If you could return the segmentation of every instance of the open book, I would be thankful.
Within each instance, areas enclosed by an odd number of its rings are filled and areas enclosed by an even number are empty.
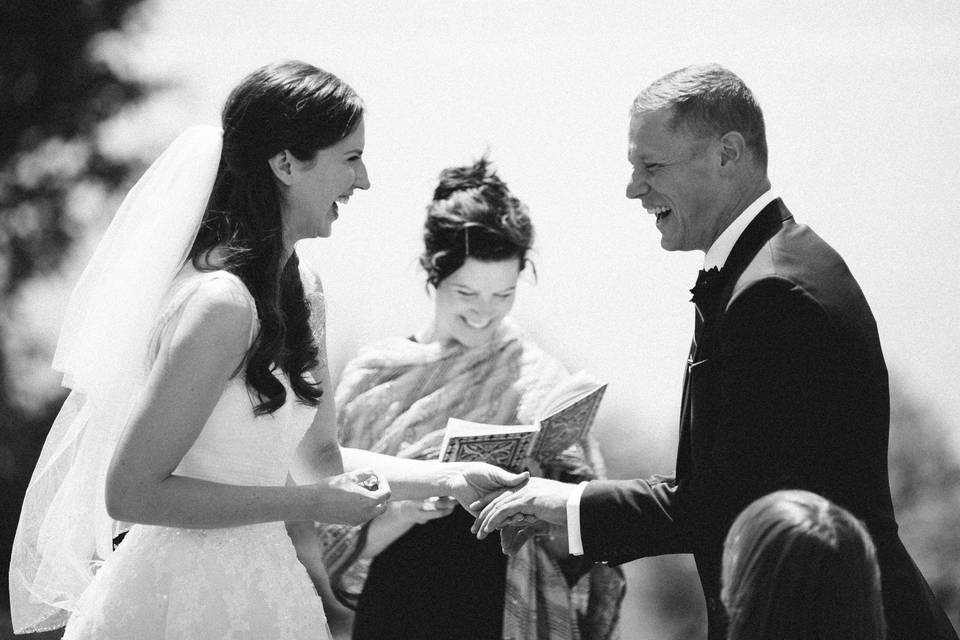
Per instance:
[[[584,372],[579,372],[565,380],[548,395],[542,415],[533,425],[493,425],[452,418],[448,419],[445,435],[440,448],[440,461],[484,461],[512,471],[524,469],[527,457],[539,462],[553,458],[571,445],[581,440],[591,428],[606,386]]]

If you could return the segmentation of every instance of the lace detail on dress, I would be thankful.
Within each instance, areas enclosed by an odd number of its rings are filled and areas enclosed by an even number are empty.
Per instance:
[[[322,605],[305,570],[298,561],[282,522],[214,530],[197,530],[135,525],[102,572],[103,588],[87,590],[68,626],[64,640],[81,638],[157,640],[218,639],[228,640],[268,638],[278,640],[312,640],[328,638]]]

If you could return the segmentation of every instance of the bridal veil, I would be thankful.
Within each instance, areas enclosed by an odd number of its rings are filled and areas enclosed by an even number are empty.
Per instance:
[[[65,625],[78,597],[90,582],[98,566],[112,553],[112,538],[124,527],[107,515],[104,498],[106,472],[116,444],[139,395],[146,372],[148,342],[167,289],[187,257],[202,220],[219,165],[223,137],[219,127],[192,127],[180,135],[156,160],[126,196],[70,297],[52,366],[63,374],[63,385],[71,391],[49,433],[25,496],[10,563],[10,596],[13,627],[18,633],[56,628]]]

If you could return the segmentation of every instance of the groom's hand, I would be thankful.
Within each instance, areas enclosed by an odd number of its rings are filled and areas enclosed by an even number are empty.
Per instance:
[[[531,478],[528,482],[521,487],[504,491],[498,495],[481,500],[471,506],[472,513],[482,509],[471,530],[479,539],[483,539],[493,531],[509,525],[529,524],[537,521],[541,521],[561,526],[566,526],[566,505],[567,499],[574,489],[575,485],[542,478]]]
[[[529,473],[525,472],[518,474],[512,473],[495,466],[480,462],[468,462],[464,463],[451,463],[457,465],[457,471],[448,482],[448,494],[456,498],[460,504],[475,517],[480,509],[472,510],[471,505],[481,503],[486,504],[492,498],[507,490],[520,487],[529,480]]]

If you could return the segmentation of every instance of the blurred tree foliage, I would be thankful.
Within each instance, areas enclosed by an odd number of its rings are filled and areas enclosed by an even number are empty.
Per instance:
[[[143,97],[149,88],[141,82],[121,78],[93,53],[100,37],[123,29],[129,11],[142,0],[4,0],[0,5],[0,22],[4,35],[0,40],[0,257],[0,505],[0,552],[3,558],[1,585],[3,612],[8,610],[7,566],[23,493],[46,433],[64,397],[44,397],[41,403],[25,406],[12,390],[9,347],[12,312],[16,295],[26,284],[55,274],[70,247],[90,223],[90,218],[77,214],[78,184],[101,193],[110,193],[123,183],[133,167],[106,157],[98,147],[95,134],[99,124]],[[9,632],[8,622],[0,632],[0,637]]]
[[[960,461],[957,453],[956,418],[952,416],[945,420],[928,409],[921,398],[908,394],[894,377],[891,393],[890,481],[901,537],[956,629],[960,629]]]
[[[0,249],[4,264],[0,268],[0,293],[10,295],[22,281],[55,268],[77,230],[65,216],[65,199],[72,182],[83,176],[115,187],[127,176],[127,167],[102,156],[92,139],[97,126],[125,105],[144,96],[143,85],[118,78],[104,62],[93,59],[89,49],[99,35],[120,28],[127,11],[141,0],[6,0],[0,6],[0,20],[7,36],[0,40],[0,165],[0,201],[4,212],[0,234]],[[55,152],[42,167],[28,161],[29,155],[52,147]]]

